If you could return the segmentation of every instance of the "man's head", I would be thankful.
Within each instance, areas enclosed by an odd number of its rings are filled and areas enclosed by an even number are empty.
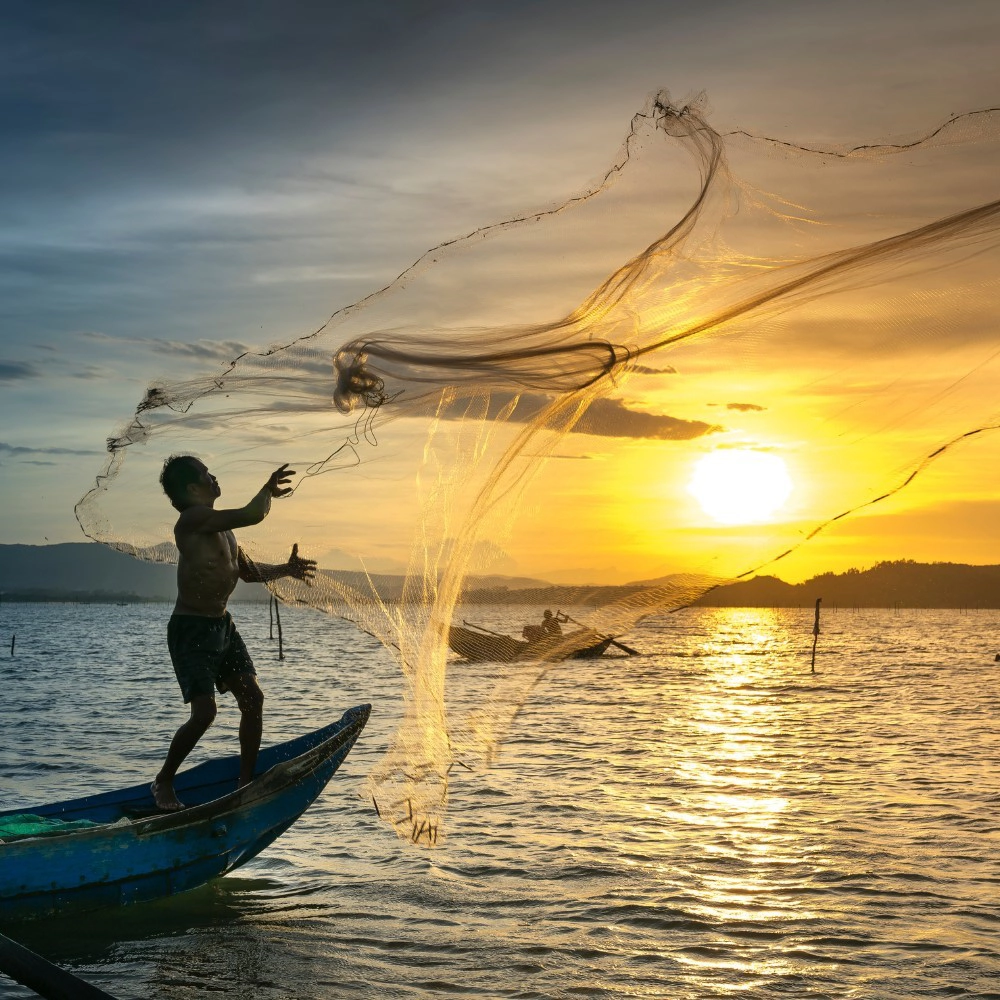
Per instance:
[[[543,614],[543,618],[546,620],[552,618],[552,613],[550,609],[546,609]]]
[[[221,493],[216,479],[199,459],[189,455],[173,455],[165,461],[160,478],[161,486],[174,508],[180,511],[197,504],[210,504]]]

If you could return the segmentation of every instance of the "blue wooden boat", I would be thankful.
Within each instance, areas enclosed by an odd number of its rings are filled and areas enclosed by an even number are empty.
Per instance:
[[[206,762],[179,774],[174,787],[188,808],[174,813],[157,813],[148,784],[28,809],[0,812],[0,820],[19,812],[62,821],[88,820],[99,825],[4,839],[0,846],[0,920],[31,918],[62,912],[117,906],[162,897],[196,887],[249,861],[292,825],[320,794],[349,752],[369,719],[370,704],[349,709],[339,721],[299,738],[261,751],[254,782],[236,791],[239,763],[236,756]]]

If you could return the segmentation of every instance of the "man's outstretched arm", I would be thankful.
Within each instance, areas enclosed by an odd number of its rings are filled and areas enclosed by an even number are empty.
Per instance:
[[[314,560],[301,558],[298,554],[298,547],[296,542],[292,548],[288,562],[279,565],[258,563],[248,558],[241,547],[238,551],[239,578],[245,582],[259,582],[264,583],[286,577],[291,577],[310,583],[315,574],[316,564]]]
[[[186,533],[215,533],[255,525],[264,520],[270,509],[272,498],[281,498],[293,492],[292,488],[287,485],[295,472],[288,469],[287,463],[274,472],[254,497],[242,508],[222,509],[200,506],[189,508],[182,513],[177,528]]]

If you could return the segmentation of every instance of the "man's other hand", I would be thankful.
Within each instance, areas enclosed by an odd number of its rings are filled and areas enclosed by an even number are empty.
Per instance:
[[[292,549],[287,565],[288,571],[288,575],[295,578],[310,584],[315,574],[317,564],[315,560],[301,558],[298,554],[298,548],[297,543],[294,543]]]

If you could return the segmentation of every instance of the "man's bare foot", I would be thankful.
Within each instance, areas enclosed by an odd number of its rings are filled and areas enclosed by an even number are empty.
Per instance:
[[[177,812],[187,807],[177,798],[172,782],[154,780],[149,787],[153,796],[157,809],[162,812]]]

